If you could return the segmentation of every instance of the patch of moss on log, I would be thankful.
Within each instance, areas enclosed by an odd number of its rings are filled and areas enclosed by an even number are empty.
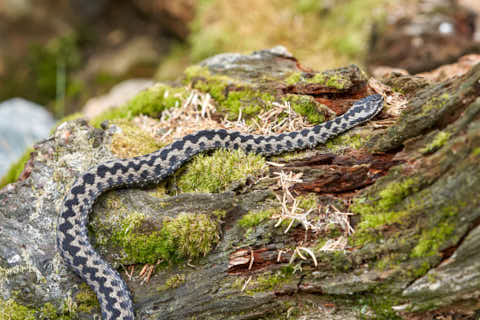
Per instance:
[[[132,99],[124,106],[111,109],[104,112],[91,120],[91,124],[97,127],[106,120],[121,119],[131,119],[136,116],[141,115],[145,115],[153,117],[159,116],[163,110],[181,106],[181,104],[186,98],[187,93],[185,89],[181,87],[179,88],[159,84],[149,89],[141,92]]]
[[[184,173],[179,176],[178,181],[178,185],[183,192],[204,192],[217,193],[223,191],[235,181],[241,181],[245,182],[248,175],[257,175],[263,172],[265,168],[265,161],[263,157],[251,153],[246,154],[241,150],[230,151],[223,149],[215,151],[211,156],[203,154],[196,156],[190,163],[186,165]]]

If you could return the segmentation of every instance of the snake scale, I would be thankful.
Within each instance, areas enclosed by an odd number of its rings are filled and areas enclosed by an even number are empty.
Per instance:
[[[223,130],[203,130],[186,136],[159,150],[149,154],[128,159],[110,161],[92,168],[78,177],[64,199],[62,210],[58,220],[57,237],[57,247],[64,260],[95,292],[99,301],[103,320],[121,319],[126,320],[134,320],[133,304],[129,290],[121,277],[95,250],[89,242],[87,231],[88,216],[97,197],[107,190],[120,187],[143,186],[156,183],[168,176],[198,153],[219,148],[242,149],[246,152],[252,152],[266,156],[314,147],[347,130],[371,119],[380,112],[383,106],[383,96],[376,94],[356,101],[346,113],[334,119],[316,126],[298,131],[267,136],[245,134]]]

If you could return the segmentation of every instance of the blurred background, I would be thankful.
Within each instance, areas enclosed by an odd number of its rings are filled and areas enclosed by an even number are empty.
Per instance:
[[[121,102],[157,81],[175,81],[186,67],[221,52],[248,52],[280,45],[285,46],[304,66],[319,70],[356,63],[373,75],[399,67],[400,72],[419,73],[453,62],[468,53],[480,53],[480,1],[476,0],[244,0],[240,1],[212,0],[0,0],[0,177],[6,173],[10,165],[21,156],[29,145],[48,136],[55,122],[69,115],[80,112],[87,115],[99,112],[103,106]]]

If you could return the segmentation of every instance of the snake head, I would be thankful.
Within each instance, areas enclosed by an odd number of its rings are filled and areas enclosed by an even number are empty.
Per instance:
[[[354,122],[364,122],[371,119],[377,115],[381,111],[383,107],[383,102],[384,100],[382,95],[378,94],[374,94],[366,97],[355,102],[351,108],[347,112],[349,117],[355,118]]]

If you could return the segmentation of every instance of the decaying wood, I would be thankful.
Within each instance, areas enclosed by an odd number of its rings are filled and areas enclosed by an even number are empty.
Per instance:
[[[141,319],[283,319],[297,315],[303,319],[352,319],[373,318],[375,314],[381,319],[432,319],[450,315],[472,320],[480,306],[480,165],[480,63],[464,75],[439,82],[432,82],[406,75],[393,75],[382,82],[390,91],[385,91],[386,110],[366,128],[371,138],[357,150],[345,147],[336,153],[322,146],[295,160],[276,159],[262,179],[246,182],[220,194],[183,194],[160,198],[153,197],[148,190],[119,190],[102,198],[96,205],[93,220],[107,215],[106,202],[141,213],[151,219],[153,229],[164,217],[174,217],[183,212],[201,212],[207,214],[223,209],[221,238],[213,251],[201,259],[150,272],[148,283],[142,282],[129,266],[119,267],[133,293],[137,316]],[[70,171],[54,167],[60,149],[72,163],[94,152],[96,158],[110,156],[102,145],[108,143],[109,133],[78,122],[71,124],[71,141],[65,142],[48,141],[39,146],[35,158],[29,168],[30,176],[23,181],[7,186],[0,194],[0,240],[12,262],[21,256],[14,243],[32,251],[31,268],[12,270],[2,284],[3,292],[18,290],[35,297],[54,291],[57,299],[70,289],[80,291],[80,280],[64,269],[54,270],[55,252],[54,229],[49,227],[56,215],[55,202],[61,201],[62,190],[75,177]],[[351,86],[341,88],[309,83],[304,79],[297,84],[287,84],[285,80],[292,72],[304,72],[291,56],[268,51],[254,56],[217,57],[204,64],[212,74],[228,75],[237,88],[244,86],[254,90],[264,90],[279,98],[287,94],[310,95],[339,113],[345,108],[344,101],[353,100],[374,90],[354,66],[339,70],[351,81]],[[297,205],[295,197],[313,195],[315,203],[314,212],[290,213],[295,218],[287,219],[284,213]],[[272,216],[249,228],[241,227],[238,222],[245,214],[274,208]],[[113,263],[120,249],[99,244],[99,249]],[[392,103],[388,92],[402,93],[407,105],[400,108]],[[42,213],[51,223],[38,222],[41,217],[31,215],[34,206],[42,206]],[[167,280],[180,274],[184,281],[177,286],[165,287]],[[291,175],[290,184],[278,186],[279,173]],[[93,319],[94,310],[78,315],[82,319]],[[83,151],[81,146],[92,140],[101,141]],[[343,226],[330,218],[335,215],[343,219]],[[272,73],[268,81],[253,80]],[[34,235],[27,235],[24,230],[27,223]],[[338,111],[333,106],[336,101],[342,101]],[[391,109],[399,110],[400,116],[392,115]],[[258,67],[256,74],[247,71]],[[0,267],[8,263],[0,259]]]

